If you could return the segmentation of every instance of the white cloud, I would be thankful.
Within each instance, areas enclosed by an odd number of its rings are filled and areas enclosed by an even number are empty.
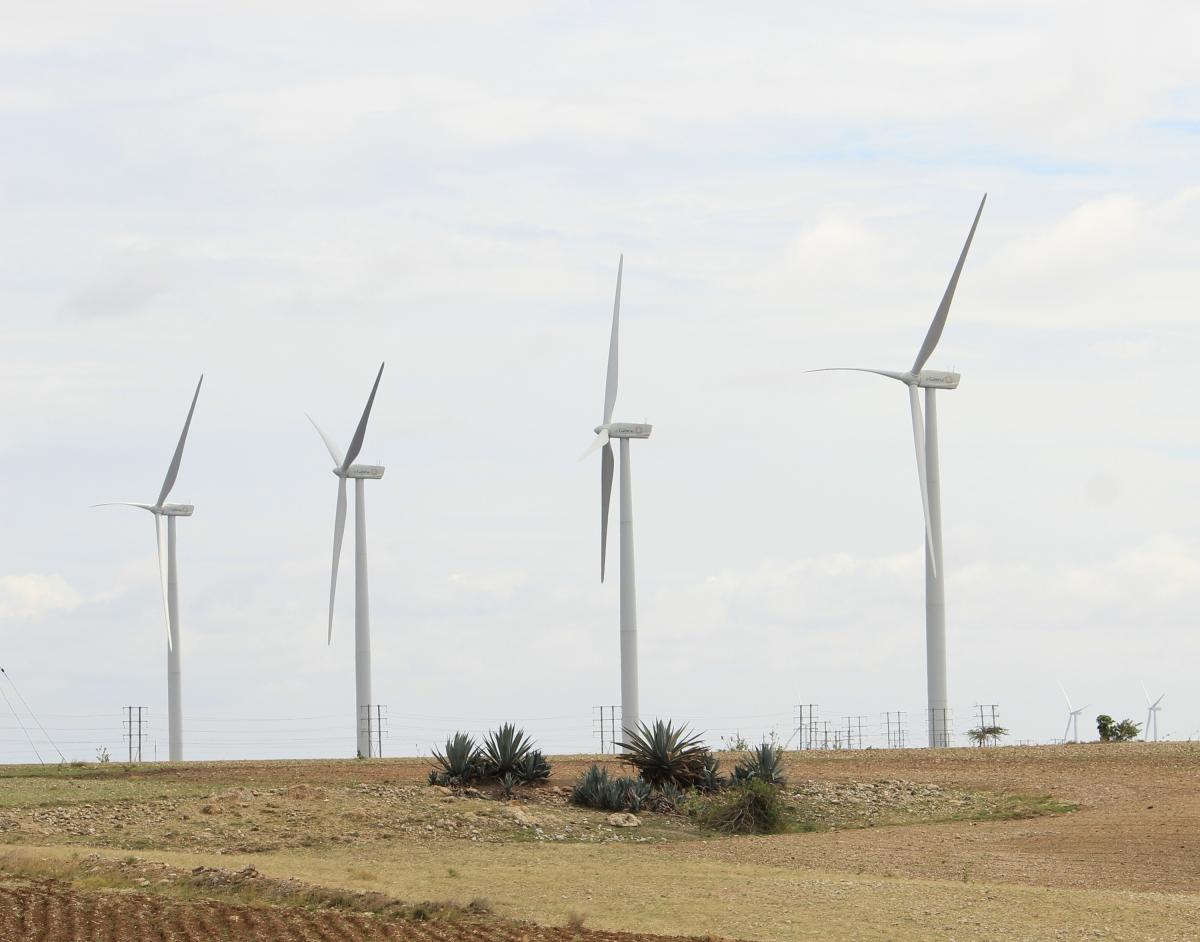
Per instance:
[[[19,622],[42,620],[49,616],[73,612],[82,604],[81,595],[59,574],[27,573],[0,576],[0,617]]]

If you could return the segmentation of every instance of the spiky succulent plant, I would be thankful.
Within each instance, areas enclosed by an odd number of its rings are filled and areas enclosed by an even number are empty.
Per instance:
[[[520,780],[526,783],[531,783],[548,779],[551,773],[551,768],[541,751],[535,749],[527,753],[517,769],[517,773]]]
[[[749,754],[735,765],[733,777],[735,783],[755,779],[774,785],[783,785],[787,783],[783,771],[783,752],[781,747],[765,742],[750,750]]]
[[[642,779],[628,776],[609,776],[607,769],[594,765],[581,776],[572,793],[572,803],[601,810],[638,812],[651,799],[652,787]]]
[[[473,737],[463,732],[457,732],[446,739],[444,752],[434,749],[432,755],[449,782],[456,784],[464,784],[480,776],[480,750]]]
[[[682,788],[693,787],[705,778],[705,757],[708,751],[704,746],[699,735],[691,733],[683,723],[678,728],[668,721],[656,720],[651,728],[641,723],[637,730],[629,732],[628,742],[617,744],[626,751],[625,760],[637,768],[644,780],[654,786],[660,786],[665,782],[671,782]]]
[[[511,723],[502,724],[498,731],[490,732],[484,742],[481,753],[488,778],[502,778],[507,774],[517,774],[528,753],[532,750],[533,743],[524,732]]]

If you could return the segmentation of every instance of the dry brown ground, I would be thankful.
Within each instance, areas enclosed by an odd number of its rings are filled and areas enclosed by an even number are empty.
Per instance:
[[[82,892],[55,881],[10,880],[0,886],[0,938],[7,942],[249,942],[360,942],[383,940],[390,942],[672,942],[668,937],[515,924],[492,920],[469,924],[443,924],[294,908],[237,905],[213,900],[180,901],[149,894]]]
[[[828,939],[1200,939],[1200,745],[1163,743],[1022,748],[806,753],[788,758],[792,780],[858,782],[901,780],[1030,794],[1049,794],[1081,806],[1071,814],[1012,821],[958,822],[782,835],[618,845],[495,843],[344,845],[214,860],[196,852],[153,855],[186,866],[210,862],[233,867],[251,864],[276,877],[297,874],[320,884],[363,886],[408,899],[489,896],[504,915],[561,925],[570,910],[584,911],[590,926],[769,940]],[[215,763],[153,768],[148,774],[199,795],[236,784],[278,789],[290,783],[343,788],[351,782],[412,783],[423,781],[428,765],[418,759],[373,762]],[[554,784],[568,785],[595,757],[556,758]],[[374,876],[364,884],[354,875],[367,868]],[[44,853],[69,854],[70,848],[46,848]],[[0,776],[0,805],[6,782]]]

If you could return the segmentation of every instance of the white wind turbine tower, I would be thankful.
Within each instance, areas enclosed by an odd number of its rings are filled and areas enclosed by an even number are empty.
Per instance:
[[[353,463],[362,448],[369,418],[384,367],[382,362],[365,407],[348,449],[344,455],[312,418],[308,416],[327,448],[334,463],[333,473],[339,478],[333,540],[332,567],[329,600],[327,644],[331,644],[334,607],[340,556],[346,520],[347,479],[355,479],[355,625],[356,735],[358,756],[372,757],[372,746],[368,712],[372,704],[371,687],[371,660],[365,499],[364,481],[381,479],[385,470],[383,466],[358,465]]]
[[[1146,699],[1148,711],[1146,724],[1144,728],[1143,740],[1151,740],[1151,729],[1153,729],[1153,741],[1158,741],[1157,717],[1158,713],[1161,708],[1160,704],[1165,696],[1165,693],[1160,695],[1157,700],[1151,701],[1151,698],[1143,683],[1142,688]]]
[[[981,202],[944,295],[911,369],[905,372],[860,368],[837,368],[811,371],[851,371],[872,373],[903,382],[908,388],[917,467],[926,532],[926,619],[928,742],[930,747],[949,746],[947,670],[946,666],[945,577],[942,552],[940,485],[935,393],[939,389],[956,389],[961,377],[958,373],[924,370],[924,366],[934,351],[943,331],[958,282],[986,200],[986,193]],[[917,391],[919,387],[925,390],[924,417]]]
[[[1063,694],[1068,706],[1069,713],[1063,739],[1064,743],[1068,741],[1067,736],[1072,735],[1069,741],[1079,743],[1078,726],[1078,720],[1080,715],[1088,708],[1089,704],[1086,704],[1078,708],[1073,708],[1070,698],[1060,681],[1059,683],[1060,689]]]
[[[612,418],[617,393],[619,313],[623,265],[623,254],[619,261],[606,377],[603,422],[594,429],[596,437],[581,459],[602,448],[601,483],[601,582],[605,576],[608,521],[614,469],[614,460],[611,439],[620,440],[620,642],[622,727],[626,734],[637,731],[639,723],[639,699],[635,571],[634,563],[632,496],[629,439],[647,439],[653,427],[649,424],[613,423]]]
[[[155,519],[160,584],[165,608],[168,637],[168,705],[169,761],[181,761],[183,757],[183,742],[181,688],[182,682],[176,548],[176,517],[193,515],[194,505],[165,503],[176,481],[187,437],[203,379],[202,374],[198,383],[179,439],[156,503],[111,502],[94,506],[129,506],[151,511]],[[163,522],[165,517],[167,526],[165,559],[164,556]]]

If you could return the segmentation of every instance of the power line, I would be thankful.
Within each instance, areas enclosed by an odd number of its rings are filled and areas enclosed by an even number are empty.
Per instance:
[[[59,755],[61,760],[65,762],[65,757],[48,733],[30,707],[6,670],[0,665],[0,674],[4,675],[25,708],[45,737]]]
[[[0,689],[0,694],[4,699],[15,719],[16,719],[30,746],[33,750],[40,764],[45,765],[45,763],[36,747],[25,726],[21,721],[19,716],[13,707],[11,702],[1,686]]]

